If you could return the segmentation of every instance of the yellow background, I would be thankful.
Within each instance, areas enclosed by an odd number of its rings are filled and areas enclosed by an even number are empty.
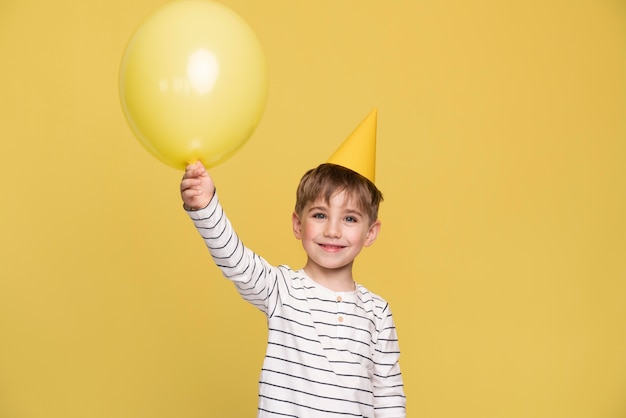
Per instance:
[[[383,227],[378,243],[362,254],[355,271],[359,281],[391,302],[400,337],[409,416],[436,418],[624,418],[626,409],[626,8],[618,0],[497,1],[223,0],[253,26],[265,49],[270,75],[269,99],[259,128],[238,154],[213,170],[222,201],[244,241],[272,262],[300,267],[304,259],[299,243],[290,234],[290,218],[297,181],[304,171],[324,160],[374,106],[379,110],[377,182],[387,198],[381,210]],[[135,141],[119,107],[117,76],[123,48],[136,27],[164,0],[1,0],[0,5],[0,195],[0,416],[8,418],[96,418],[244,417],[256,414],[256,384],[264,350],[265,318],[243,302],[215,268],[182,208],[177,189],[181,173],[158,162]]]

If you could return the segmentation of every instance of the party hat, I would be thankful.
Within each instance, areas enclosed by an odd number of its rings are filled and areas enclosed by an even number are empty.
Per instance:
[[[352,170],[362,175],[368,179],[373,183],[375,182],[376,144],[377,114],[377,109],[373,109],[331,156],[327,162],[343,166]]]

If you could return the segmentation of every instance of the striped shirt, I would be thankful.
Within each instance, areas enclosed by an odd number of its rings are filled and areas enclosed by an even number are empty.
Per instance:
[[[389,306],[385,300],[360,285],[352,292],[335,292],[318,285],[301,270],[295,271],[286,266],[272,266],[261,257],[244,246],[234,231],[215,194],[207,208],[188,213],[205,242],[215,262],[226,278],[232,281],[243,298],[266,314],[268,322],[268,343],[259,383],[258,417],[329,417],[336,418],[363,417],[372,418],[387,417],[400,418],[406,416],[403,383],[399,365],[399,349],[395,326]]]

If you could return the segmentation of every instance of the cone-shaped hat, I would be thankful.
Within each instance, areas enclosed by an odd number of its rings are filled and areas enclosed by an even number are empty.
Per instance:
[[[377,109],[373,109],[331,156],[327,162],[343,166],[357,172],[367,178],[373,183],[375,183],[376,147]]]

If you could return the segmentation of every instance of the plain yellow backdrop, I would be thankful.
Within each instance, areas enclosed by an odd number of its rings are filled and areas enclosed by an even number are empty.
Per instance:
[[[245,243],[270,261],[300,267],[305,258],[289,227],[297,180],[305,170],[324,161],[373,106],[379,109],[377,182],[387,197],[380,212],[383,228],[377,244],[363,252],[355,267],[358,281],[390,300],[400,335],[409,417],[453,418],[623,418],[626,413],[626,11],[618,0],[530,1],[270,0],[223,0],[252,25],[264,48],[270,75],[269,98],[260,126],[240,152],[213,170],[222,202]],[[134,29],[164,0],[1,0],[0,5],[0,260],[0,416],[4,418],[151,418],[238,417],[255,416],[257,383],[266,335],[264,316],[243,302],[215,268],[181,206],[177,188],[181,173],[162,164],[143,150],[126,125],[118,98],[118,71],[123,50]]]

